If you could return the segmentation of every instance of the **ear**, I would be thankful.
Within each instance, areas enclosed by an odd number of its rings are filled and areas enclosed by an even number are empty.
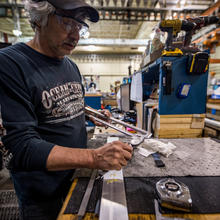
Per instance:
[[[34,22],[35,27],[38,29],[42,28],[41,27],[41,26],[38,22]]]

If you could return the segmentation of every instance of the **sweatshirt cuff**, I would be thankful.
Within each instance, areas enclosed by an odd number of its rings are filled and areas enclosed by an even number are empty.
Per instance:
[[[30,168],[31,166],[33,170],[47,170],[46,167],[47,160],[50,153],[50,152],[55,145],[56,144],[52,143],[42,140],[36,140],[35,145],[33,149],[33,153],[30,162],[31,160],[31,163]]]

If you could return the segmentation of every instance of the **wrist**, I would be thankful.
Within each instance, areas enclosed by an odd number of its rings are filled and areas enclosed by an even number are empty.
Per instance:
[[[88,149],[89,155],[88,157],[89,161],[89,168],[94,169],[98,168],[97,167],[97,163],[96,165],[97,159],[97,155],[95,149]]]

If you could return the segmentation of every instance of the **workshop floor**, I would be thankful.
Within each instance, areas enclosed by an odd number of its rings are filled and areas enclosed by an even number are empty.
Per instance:
[[[15,193],[13,184],[9,174],[9,171],[5,168],[0,171],[0,219],[3,220],[8,220],[12,219],[15,220],[19,220],[19,209],[16,195]]]

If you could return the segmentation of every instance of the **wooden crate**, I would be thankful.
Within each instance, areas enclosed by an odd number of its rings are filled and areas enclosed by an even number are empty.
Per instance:
[[[203,131],[205,119],[205,114],[177,115],[161,115],[157,114],[157,115],[154,122],[154,137],[163,138],[190,138],[201,137]]]
[[[105,98],[106,99],[102,99],[102,102],[104,106],[109,105],[111,105],[113,107],[117,107],[117,100],[112,98],[113,99],[109,99]]]

